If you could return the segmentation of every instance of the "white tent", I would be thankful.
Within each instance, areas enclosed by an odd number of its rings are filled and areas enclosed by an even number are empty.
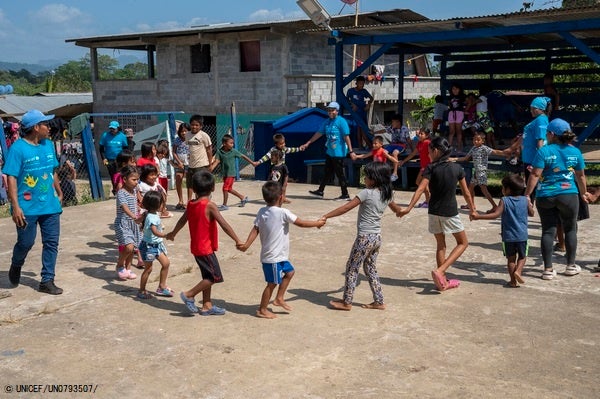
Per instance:
[[[170,130],[168,121],[165,121],[145,129],[136,133],[133,138],[135,143],[134,152],[138,155],[141,151],[141,145],[146,142],[157,143],[161,140],[167,140],[170,154],[169,158],[172,159],[172,144]],[[169,188],[174,189],[175,175],[174,170],[169,163],[168,171],[169,181]]]

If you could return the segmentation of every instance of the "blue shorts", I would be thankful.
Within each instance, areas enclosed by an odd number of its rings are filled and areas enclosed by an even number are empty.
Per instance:
[[[271,263],[262,263],[263,271],[266,283],[282,284],[281,283],[284,275],[295,270],[292,265],[289,261],[281,261],[283,262]]]
[[[384,149],[391,155],[393,152],[397,150],[399,153],[399,154],[403,154],[406,149],[406,145],[405,144],[395,143],[393,144],[389,144],[384,146]]]
[[[160,243],[149,243],[142,241],[139,248],[142,259],[145,262],[152,262],[158,258],[161,253],[167,254],[167,250],[165,246],[162,242]]]
[[[522,241],[520,242],[502,242],[503,253],[506,257],[510,257],[518,255],[518,259],[522,259],[527,257],[528,253],[528,241]]]

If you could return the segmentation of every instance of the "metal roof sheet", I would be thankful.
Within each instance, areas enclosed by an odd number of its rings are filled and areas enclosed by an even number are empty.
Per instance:
[[[18,119],[26,112],[32,109],[36,109],[44,113],[57,113],[57,116],[72,116],[81,113],[76,110],[91,108],[93,101],[93,97],[92,93],[44,93],[39,95],[33,96],[5,95],[0,97],[0,116],[12,116]],[[90,111],[81,111],[85,113]]]

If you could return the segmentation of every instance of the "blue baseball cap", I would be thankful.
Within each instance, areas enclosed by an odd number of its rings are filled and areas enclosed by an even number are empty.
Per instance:
[[[545,111],[549,103],[550,104],[551,103],[551,99],[547,97],[535,97],[529,106]]]
[[[44,115],[41,111],[33,109],[35,110],[30,110],[26,112],[23,116],[21,120],[21,124],[24,129],[29,129],[41,122],[48,121],[54,118],[55,115]]]
[[[119,122],[117,121],[111,121],[108,126],[109,129],[118,129],[120,126]]]
[[[566,132],[570,132],[571,128],[570,124],[566,121],[562,119],[558,118],[551,120],[547,127],[547,130],[553,133],[554,135],[561,136]]]
[[[340,107],[338,103],[334,101],[332,102],[330,102],[326,107],[326,108],[331,109],[335,109],[339,111]]]

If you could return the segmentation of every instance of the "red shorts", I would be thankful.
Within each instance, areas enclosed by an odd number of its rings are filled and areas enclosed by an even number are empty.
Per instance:
[[[227,176],[229,177],[225,177],[223,181],[223,191],[229,192],[232,190],[235,179],[235,177],[233,176]]]
[[[160,185],[165,191],[166,193],[168,190],[168,178],[166,177],[160,177],[159,176],[158,181]]]

